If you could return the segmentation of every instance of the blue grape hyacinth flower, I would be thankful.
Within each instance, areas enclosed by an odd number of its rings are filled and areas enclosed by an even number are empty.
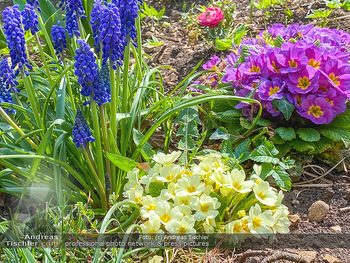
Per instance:
[[[139,4],[139,0],[113,0],[113,4],[114,2],[120,11],[121,27],[122,36],[126,39],[128,35],[133,41],[136,37],[136,34],[135,21],[138,15],[138,13],[140,9]]]
[[[62,54],[64,49],[67,48],[66,37],[66,33],[65,29],[61,26],[59,25],[60,23],[59,21],[58,24],[52,26],[51,34],[53,43],[54,43],[54,48],[56,52],[56,55]]]
[[[93,83],[97,78],[98,70],[98,66],[95,61],[96,61],[94,54],[91,50],[90,45],[84,41],[86,40],[77,40],[79,47],[76,51],[74,67],[75,67],[75,74],[78,78],[78,82],[82,87],[81,94],[85,96],[90,96],[92,92],[93,88]]]
[[[22,17],[22,21],[24,28],[25,31],[29,31],[30,30],[33,36],[39,30],[38,27],[39,22],[38,21],[38,17],[33,6],[28,4],[26,4],[24,9],[21,13]]]
[[[32,6],[40,12],[41,12],[41,9],[39,7],[39,1],[37,0],[27,0],[27,4],[31,5]]]
[[[94,94],[93,98],[99,106],[101,106],[111,101],[110,86],[109,73],[108,64],[104,65],[103,65],[99,72],[96,80],[94,83],[94,88],[93,90]],[[106,70],[107,70],[107,74],[106,75]]]
[[[96,51],[99,52],[101,48],[100,43],[99,37],[100,31],[99,29],[101,24],[101,14],[104,9],[106,9],[106,8],[105,4],[104,6],[102,0],[96,0],[93,6],[93,8],[91,14],[91,18],[90,23],[92,27],[93,36],[94,40],[94,46],[96,47]]]
[[[14,91],[12,92],[17,92],[21,91],[17,88],[15,87],[19,84],[18,83],[16,80],[16,78],[14,70],[9,66],[7,57],[5,58],[0,61],[0,78],[5,85],[9,92]]]
[[[66,18],[65,16],[66,24],[66,29],[70,38],[72,38],[75,34],[78,38],[80,35],[79,27],[78,23],[78,19],[87,17],[84,14],[84,9],[81,0],[66,0],[61,2],[60,7],[64,4],[63,9],[67,10],[66,11]]]
[[[94,142],[95,140],[91,133],[90,128],[84,116],[80,110],[77,110],[76,118],[73,127],[72,131],[73,141],[76,145],[78,148],[83,146],[84,147],[90,142]]]
[[[9,88],[8,90],[3,82],[0,82],[0,103],[9,103],[13,104],[13,100],[11,95],[9,91]],[[7,113],[10,113],[15,114],[16,111],[13,109],[5,109],[6,114]]]
[[[32,69],[27,60],[27,55],[25,49],[25,41],[24,34],[23,30],[21,26],[21,14],[18,9],[18,5],[14,5],[12,8],[8,7],[3,11],[4,30],[7,40],[7,45],[10,50],[10,54],[12,65],[12,69],[16,68],[17,65],[19,69],[23,69],[26,74],[30,74],[25,70],[25,67]],[[17,69],[16,73],[17,75],[19,71]]]
[[[116,69],[115,62],[120,65],[122,65],[123,55],[123,43],[124,41],[122,37],[121,31],[121,24],[119,14],[119,10],[115,4],[110,3],[107,8],[103,9],[101,15],[101,24],[99,28],[100,33],[99,40],[102,41],[102,46],[103,56],[102,54],[103,61],[103,65],[106,65],[108,58],[112,64],[114,69]]]

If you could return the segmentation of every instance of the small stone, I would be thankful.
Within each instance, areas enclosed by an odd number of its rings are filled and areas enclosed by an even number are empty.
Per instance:
[[[289,221],[291,222],[291,226],[294,227],[296,227],[299,223],[301,220],[301,218],[298,212],[297,214],[289,215],[288,216]]]
[[[346,189],[345,194],[346,199],[349,201],[350,201],[350,189]]]
[[[323,259],[323,261],[330,263],[341,263],[343,262],[339,259],[328,254],[326,254]]]
[[[298,257],[301,259],[305,260],[308,263],[313,263],[317,256],[317,252],[315,251],[302,251],[298,253]]]
[[[328,199],[332,198],[335,193],[333,189],[330,187],[328,188],[326,188],[325,191],[324,195],[326,199]]]
[[[333,232],[337,233],[341,233],[342,231],[341,227],[338,225],[336,226],[329,227],[331,228],[329,229]]]
[[[154,52],[152,51],[156,48],[153,46],[144,46],[143,48],[145,53],[149,53],[147,54]]]
[[[300,202],[297,200],[293,200],[292,199],[291,204],[296,205],[298,205]]]
[[[316,223],[323,221],[326,215],[329,210],[329,205],[324,202],[319,200],[312,204],[308,211],[308,219],[311,221],[318,222]]]

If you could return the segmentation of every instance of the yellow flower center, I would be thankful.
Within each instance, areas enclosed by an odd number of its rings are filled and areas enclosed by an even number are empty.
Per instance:
[[[189,171],[185,171],[184,174],[191,176],[192,176],[193,173]]]
[[[322,86],[321,87],[320,85],[319,90],[323,92],[327,92],[327,88]]]
[[[189,203],[189,200],[187,199],[182,199],[180,203],[186,205],[190,204]]]
[[[233,233],[240,233],[242,229],[242,225],[239,223],[235,223],[233,229]]]
[[[272,65],[273,69],[277,72],[275,73],[279,73],[279,68],[277,67],[275,62],[273,60]]]
[[[149,211],[157,209],[156,208],[156,206],[152,204],[150,205],[149,205],[147,209]]]
[[[308,62],[308,65],[313,67],[314,68],[319,68],[320,66],[320,61],[315,61],[314,59],[310,59]]]
[[[297,99],[297,103],[300,107],[302,101],[300,96],[298,95],[295,96],[295,98]]]
[[[338,81],[339,77],[337,75],[336,77],[334,73],[330,73],[332,74],[329,74],[329,78],[332,80],[335,85],[339,86],[340,84],[339,79]]]
[[[169,181],[173,180],[174,179],[174,175],[173,174],[169,174],[171,175],[166,176],[166,180]]]
[[[260,67],[258,66],[253,65],[251,69],[248,70],[251,72],[255,72],[260,73],[261,71],[260,72]]]
[[[135,198],[135,202],[138,203],[141,199],[141,197],[139,196]]]
[[[241,190],[242,188],[242,184],[241,186],[238,182],[234,182],[233,184],[232,182],[232,187],[238,190]]]
[[[187,192],[190,193],[192,193],[196,191],[196,187],[194,186],[188,186],[187,188]]]
[[[216,169],[220,167],[220,163],[216,161],[214,161],[214,164]]]
[[[245,231],[246,232],[250,232],[249,228],[248,227],[248,219],[245,219],[244,221],[243,219],[242,226]]]
[[[328,99],[330,98],[326,98],[326,102],[327,100],[330,104],[331,102],[332,107],[334,102],[330,100]]]
[[[269,97],[270,96],[271,96],[277,93],[280,89],[280,88],[276,86],[277,87],[272,88],[274,87],[270,87]]]
[[[208,213],[209,209],[210,209],[210,205],[206,204],[202,204],[200,207],[200,211],[204,213]]]
[[[168,223],[170,221],[171,217],[167,214],[163,214],[160,218],[161,221],[165,223]]]
[[[204,169],[205,172],[208,172],[209,170],[208,166],[207,168],[206,166]]]
[[[186,227],[183,226],[179,228],[178,232],[181,233],[186,233],[187,231]]]
[[[262,192],[260,192],[256,195],[259,197],[263,200],[266,198],[266,194],[265,196]]]
[[[311,84],[311,83],[307,77],[305,75],[303,78],[299,78],[299,82],[297,86],[302,89],[307,89]]]
[[[316,106],[312,105],[309,109],[308,113],[309,115],[311,114],[315,116],[317,119],[318,117],[323,115],[323,113],[320,106]]]
[[[293,61],[295,60],[290,60],[289,62],[289,66],[295,68],[297,68],[298,65],[297,62]]]
[[[152,234],[154,234],[158,232],[154,229],[152,229],[148,232]]]
[[[252,221],[253,227],[256,228],[260,227],[261,226],[260,222],[261,224],[262,219],[258,218],[259,217],[254,217]]]

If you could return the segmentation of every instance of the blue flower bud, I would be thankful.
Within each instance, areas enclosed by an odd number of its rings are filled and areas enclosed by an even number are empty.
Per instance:
[[[113,62],[113,68],[116,69],[115,62],[120,65],[122,65],[123,55],[123,43],[124,41],[122,37],[120,29],[121,29],[121,24],[119,15],[119,11],[115,4],[110,3],[107,8],[104,8],[101,13],[101,24],[99,28],[100,34],[98,39],[102,42],[102,46],[103,56],[102,54],[103,62],[104,66],[109,58],[111,64]]]
[[[104,65],[103,65],[101,69],[98,73],[97,79],[94,83],[94,88],[93,90],[94,94],[93,98],[99,106],[106,103],[111,101],[110,86],[109,71],[108,64]]]
[[[18,5],[14,5],[12,8],[8,7],[3,11],[4,29],[5,34],[7,38],[7,45],[10,50],[10,54],[12,65],[12,69],[18,66],[19,69],[23,69],[27,75],[28,74],[25,69],[25,67],[32,69],[27,60],[27,57],[25,49],[25,41],[24,34],[23,30],[21,26],[21,14],[18,9]],[[17,73],[18,75],[18,70]]]
[[[11,95],[9,91],[4,84],[5,83],[0,82],[0,103],[9,103],[13,104],[13,100]],[[11,113],[15,114],[16,111],[13,109],[5,109],[6,114],[7,113]]]
[[[82,87],[81,94],[85,96],[90,96],[92,91],[93,86],[93,82],[96,80],[98,72],[98,67],[95,61],[96,61],[93,53],[90,49],[90,46],[83,40],[77,40],[78,44],[79,44],[79,48],[77,48],[75,58],[74,56],[76,62],[74,63],[75,69],[75,74],[78,78],[78,82]]]
[[[60,21],[58,24],[52,26],[51,34],[53,43],[54,43],[54,48],[56,52],[56,55],[62,54],[64,49],[67,48],[66,39],[66,33],[65,29],[61,26],[59,26]]]
[[[100,46],[99,35],[100,33],[99,28],[101,24],[101,14],[103,9],[106,9],[106,7],[107,6],[103,5],[102,0],[96,0],[93,6],[93,8],[91,14],[91,19],[90,23],[92,27],[94,42],[94,46],[96,47],[96,51],[99,52],[101,47]]]
[[[22,21],[24,28],[25,31],[31,30],[32,35],[34,35],[39,30],[37,25],[39,24],[38,19],[38,17],[33,6],[27,4],[26,3],[25,8],[21,13],[22,17]]]
[[[16,77],[14,73],[14,70],[9,66],[7,57],[5,58],[0,61],[0,77],[8,90],[10,91],[8,92],[14,91],[12,92],[17,92],[21,91],[17,88],[15,88],[18,84],[19,83],[15,80],[16,78]]]
[[[40,12],[41,12],[41,9],[39,7],[39,1],[37,0],[27,0],[27,4],[31,5],[32,6]]]
[[[76,147],[86,146],[89,142],[93,142],[95,141],[94,137],[90,136],[92,135],[90,128],[84,116],[80,110],[77,110],[76,118],[73,127],[72,131],[73,141],[76,145]]]

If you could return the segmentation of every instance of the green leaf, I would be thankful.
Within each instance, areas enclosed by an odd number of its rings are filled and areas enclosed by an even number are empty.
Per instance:
[[[316,130],[312,128],[299,128],[297,131],[298,136],[305,141],[310,142],[315,142],[320,140],[320,133]]]
[[[224,127],[221,127],[217,128],[213,134],[208,138],[211,140],[227,140],[231,137],[230,136],[227,131]]]
[[[220,39],[216,38],[215,41],[215,46],[217,49],[222,51],[230,49],[232,46],[232,39]]]
[[[244,129],[248,129],[252,126],[251,125],[246,118],[242,117],[240,119],[240,124]]]
[[[273,156],[277,155],[279,153],[277,149],[275,148],[274,144],[270,141],[269,141],[265,138],[263,142],[263,144],[269,151]]]
[[[182,137],[178,144],[178,149],[182,150],[186,152],[191,151],[196,149],[196,146],[194,140],[189,136],[185,136],[183,137]]]
[[[162,190],[167,188],[164,183],[158,182],[151,182],[149,185],[149,191],[151,196],[154,197],[158,197],[161,193]]]
[[[273,164],[269,163],[265,163],[261,164],[262,169],[261,172],[260,177],[263,181],[264,180],[269,176],[272,174],[273,170]]]
[[[257,147],[257,149],[252,152],[250,156],[250,159],[257,162],[268,163],[278,164],[280,159],[273,157],[274,155],[265,145],[261,145]],[[276,148],[274,148],[277,152],[278,152]]]
[[[276,99],[272,101],[272,105],[277,108],[281,111],[283,115],[286,120],[289,120],[295,108],[294,104],[290,103],[286,98],[286,96],[285,96],[281,99]]]
[[[193,122],[189,122],[191,123],[181,124],[177,133],[177,136],[188,136],[190,135],[194,137],[199,137],[199,133],[197,128],[195,124]]]
[[[282,168],[280,166],[276,166],[274,170],[273,170],[271,174],[274,179],[276,183],[279,187],[288,191],[292,190],[291,189],[291,180],[288,173]]]
[[[309,151],[307,150],[313,151],[314,149],[313,143],[307,142],[299,138],[292,140],[292,146],[296,151],[300,152]]]
[[[283,37],[279,34],[278,34],[274,40],[274,46],[278,47],[280,48],[285,41]]]
[[[262,118],[261,118],[257,121],[257,125],[264,127],[269,126],[273,123],[272,121]]]
[[[348,11],[350,10],[350,1],[346,0],[341,6],[342,8]]]
[[[270,138],[270,139],[274,144],[278,144],[280,145],[285,143],[286,141],[281,138],[279,134],[275,133],[277,134],[272,135]]]
[[[275,146],[279,152],[280,153],[276,156],[280,158],[281,158],[287,154],[291,149],[292,151],[292,147],[293,141],[289,141],[287,142],[283,143],[285,144],[275,145]]]
[[[197,121],[195,122],[200,123],[199,115],[198,114],[198,108],[196,107],[187,107],[189,108],[182,109],[179,113],[178,118],[177,116],[176,122],[184,123],[188,123],[192,121]]]
[[[146,142],[143,146],[141,152],[141,153],[143,157],[146,161],[150,159],[154,154],[154,150],[153,152],[152,147],[150,144],[151,143]],[[142,140],[144,136],[140,131],[134,128],[133,129],[133,137],[134,143],[138,146]]]
[[[245,23],[243,24],[237,28],[234,32],[234,44],[236,45],[240,45],[241,43],[242,38],[248,31],[244,29],[246,29],[246,25]]]
[[[296,138],[296,134],[294,129],[291,127],[280,127],[275,129],[277,133],[282,139],[286,141],[290,141]]]
[[[331,10],[324,10],[326,11],[318,10],[312,10],[312,14],[311,14],[305,17],[308,18],[327,18],[330,14],[333,11]]]
[[[218,221],[222,221],[223,216],[228,204],[227,205],[227,201],[221,197],[221,196],[214,192],[212,192],[208,195],[213,198],[217,198],[219,203],[221,204],[219,208],[218,207],[219,215]]]
[[[117,167],[125,172],[131,171],[132,170],[139,165],[139,163],[134,161],[129,158],[119,155],[110,153],[106,153],[106,157]]]
[[[236,148],[233,154],[235,156],[239,163],[241,163],[249,159],[251,152],[249,151],[251,143],[249,138],[248,138],[239,145]]]
[[[334,128],[338,127],[343,129],[346,128],[350,128],[350,111],[348,108],[344,113],[340,114],[337,115],[332,121],[332,122],[325,126],[328,127],[334,127]]]
[[[289,158],[288,156],[286,159],[281,160],[279,164],[283,169],[288,170],[286,169],[290,169],[294,166],[295,162],[294,160]]]

